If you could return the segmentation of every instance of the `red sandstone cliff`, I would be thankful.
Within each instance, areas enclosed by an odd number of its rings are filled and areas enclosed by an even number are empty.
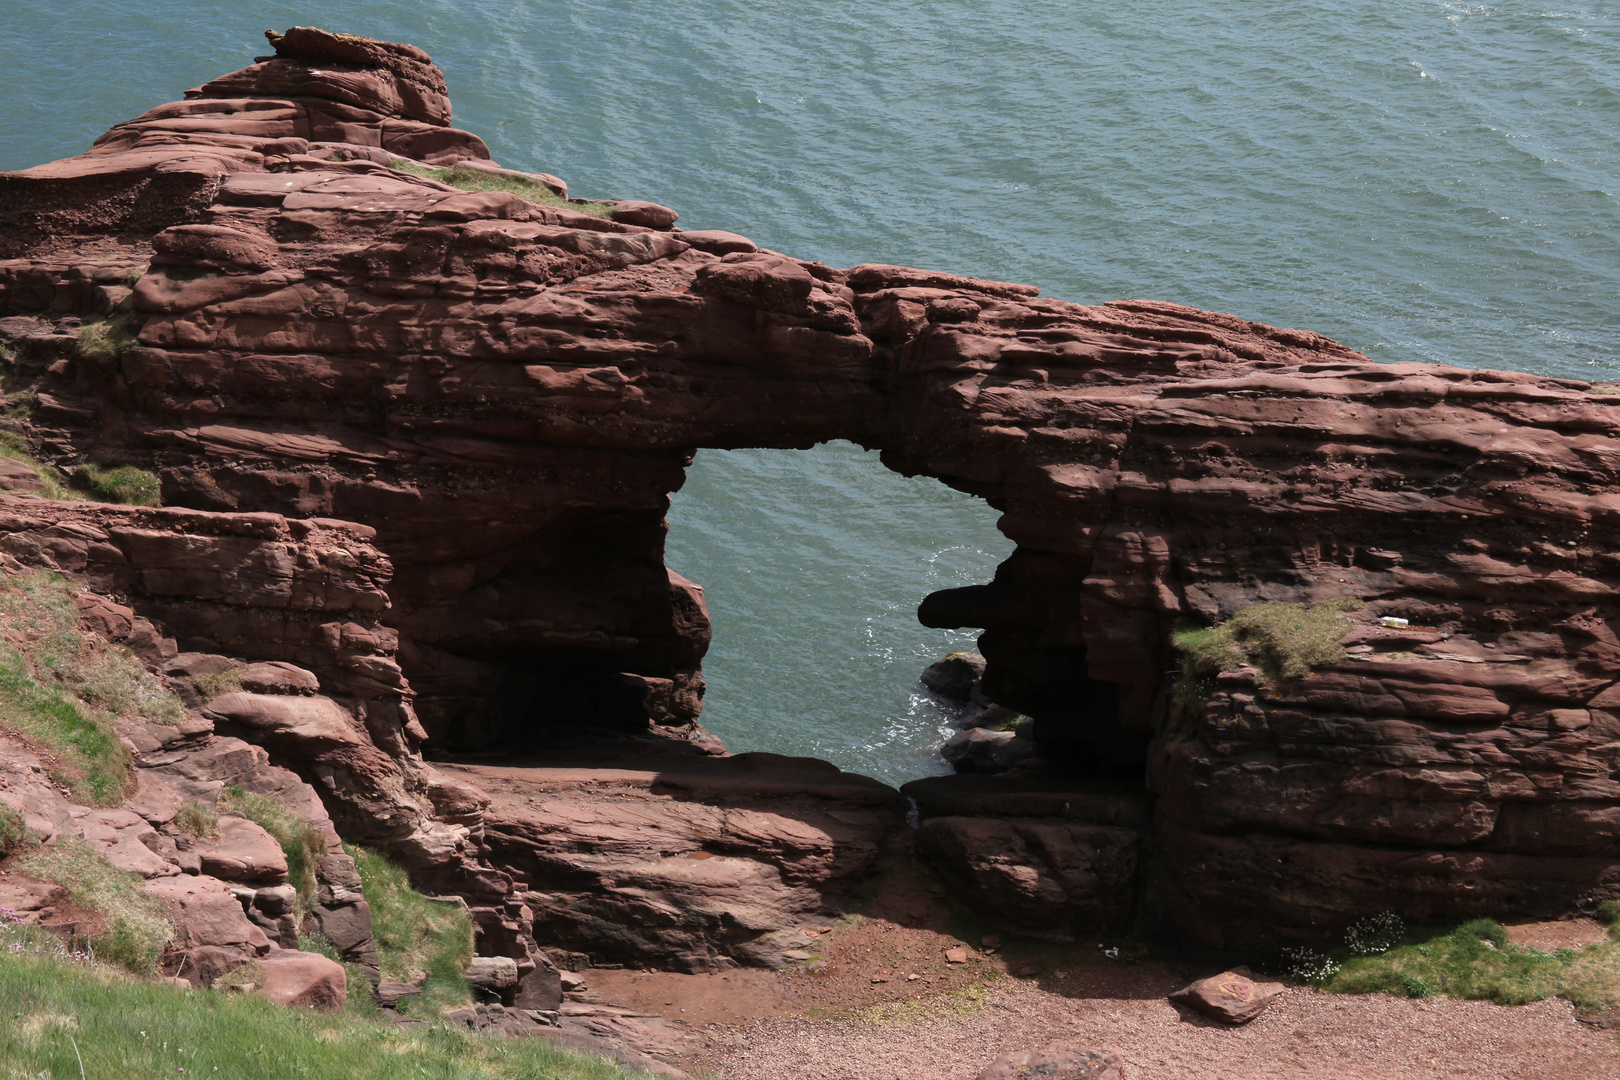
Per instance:
[[[663,568],[663,515],[695,448],[805,445],[840,437],[879,449],[890,468],[933,476],[989,501],[1018,547],[990,584],[930,596],[920,614],[930,625],[982,627],[988,695],[1036,718],[1036,738],[1070,796],[1094,782],[1119,796],[922,798],[934,846],[990,907],[1009,901],[1049,928],[1121,912],[1117,894],[1143,892],[1149,913],[1213,944],[1312,938],[1384,907],[1414,918],[1552,912],[1620,895],[1619,399],[1584,384],[1510,373],[1377,363],[1320,336],[1163,303],[1069,304],[1024,286],[876,264],[841,270],[768,252],[733,234],[681,233],[663,208],[621,203],[608,219],[499,192],[471,194],[389,166],[398,161],[492,169],[482,142],[451,127],[441,76],[418,49],[293,30],[266,60],[116,127],[83,156],[0,177],[0,325],[17,352],[9,385],[38,395],[30,437],[64,461],[95,453],[158,470],[166,503],[211,513],[274,512],[290,530],[327,517],[356,523],[393,569],[361,653],[385,660],[330,668],[366,705],[371,739],[424,815],[412,708],[431,749],[535,751],[555,728],[648,729],[696,739],[708,627],[699,591]],[[1169,633],[1183,620],[1216,621],[1261,600],[1315,601],[1349,592],[1365,600],[1357,655],[1293,685],[1263,688],[1239,672],[1200,711],[1171,706]],[[136,604],[166,627],[248,657],[284,648],[275,634],[156,591]],[[127,299],[135,342],[108,363],[85,357],[63,319],[116,315]],[[1401,636],[1371,630],[1381,614],[1433,629]],[[334,807],[363,802],[334,771]],[[1013,863],[983,851],[1016,835]]]

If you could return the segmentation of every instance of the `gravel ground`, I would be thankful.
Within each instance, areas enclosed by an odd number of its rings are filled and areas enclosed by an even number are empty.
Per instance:
[[[1247,1027],[1228,1028],[1176,1008],[1163,999],[1073,998],[1016,982],[995,983],[982,1012],[940,1019],[879,1025],[788,1017],[763,1020],[733,1030],[734,1044],[697,1063],[700,1069],[724,1080],[971,1080],[996,1056],[1063,1038],[1122,1050],[1127,1080],[1198,1080],[1236,1077],[1245,1080],[1430,1080],[1620,1080],[1620,1037],[1575,1021],[1571,1004],[1555,999],[1517,1008],[1440,998],[1413,1000],[1378,994],[1351,997],[1292,987]]]

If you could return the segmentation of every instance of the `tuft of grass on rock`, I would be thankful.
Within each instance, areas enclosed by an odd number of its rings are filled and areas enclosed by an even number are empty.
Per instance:
[[[173,818],[172,823],[175,828],[201,841],[211,841],[218,837],[219,824],[217,815],[207,807],[195,801],[188,801],[182,805]]]
[[[473,956],[473,926],[469,915],[461,905],[430,899],[411,887],[406,872],[375,851],[345,844],[345,851],[354,858],[372,915],[373,928],[383,980],[415,983],[425,978],[421,997],[402,1002],[402,1009],[424,1016],[434,1015],[446,1008],[467,1004],[473,999],[463,972]]]
[[[27,826],[21,813],[8,804],[0,803],[0,858],[6,858],[18,852],[31,849],[38,846],[39,838],[32,829]]]
[[[1548,952],[1512,944],[1502,926],[1490,919],[1476,919],[1441,932],[1408,932],[1405,941],[1376,956],[1346,956],[1320,984],[1333,993],[1385,992],[1410,997],[1441,995],[1517,1006],[1559,995],[1581,1008],[1606,1009],[1620,1006],[1620,940],[1611,939],[1578,950],[1564,949]]]
[[[70,500],[83,498],[67,486],[61,473],[52,466],[42,463],[34,456],[31,446],[23,436],[13,431],[0,431],[0,455],[22,463],[32,469],[43,485],[43,490],[37,493],[40,498],[55,500]],[[13,413],[8,407],[8,416]]]
[[[81,1077],[94,1080],[173,1080],[177,1077],[228,1077],[232,1080],[283,1080],[288,1077],[340,1077],[344,1080],[392,1080],[405,1076],[444,1080],[648,1080],[648,1076],[600,1058],[570,1052],[543,1038],[493,1040],[443,1022],[413,1030],[353,1013],[289,1009],[254,995],[185,991],[96,966],[55,957],[0,954],[0,1059],[9,1077]]]
[[[191,677],[190,683],[206,701],[227,693],[235,692],[241,690],[241,675],[246,669],[246,665],[236,665],[221,672],[201,674]]]
[[[109,365],[116,363],[126,349],[136,342],[136,335],[130,328],[128,315],[117,315],[110,318],[92,321],[82,325],[76,335],[76,348],[82,358],[98,364]]]
[[[471,192],[501,191],[510,193],[538,205],[566,209],[604,219],[610,219],[614,207],[598,202],[573,202],[558,195],[544,184],[519,177],[493,175],[479,170],[460,167],[441,169],[425,168],[397,159],[390,167],[397,171],[419,176]]]
[[[1307,677],[1314,668],[1342,661],[1347,654],[1338,641],[1353,629],[1345,613],[1362,609],[1363,603],[1355,597],[1342,596],[1311,606],[1280,602],[1261,603],[1239,611],[1224,623],[1210,628],[1176,630],[1171,641],[1182,656],[1183,670],[1174,689],[1175,699],[1189,705],[1203,705],[1213,694],[1215,676],[1252,664],[1258,668],[1262,685],[1291,682]]]
[[[285,854],[288,864],[288,882],[297,890],[300,908],[307,911],[313,904],[316,886],[315,872],[320,860],[326,853],[326,844],[322,835],[282,804],[270,798],[233,785],[223,789],[218,806],[221,811],[234,811],[254,822],[275,838]]]
[[[144,891],[144,881],[139,875],[118,870],[81,838],[68,835],[60,837],[50,849],[26,858],[21,869],[36,878],[65,886],[74,905],[103,916],[103,929],[86,939],[93,956],[99,961],[113,964],[140,974],[155,974],[158,958],[175,933],[166,903]]]
[[[92,462],[79,466],[74,470],[73,479],[93,501],[140,506],[158,506],[161,502],[161,483],[155,473],[130,465],[105,467]]]

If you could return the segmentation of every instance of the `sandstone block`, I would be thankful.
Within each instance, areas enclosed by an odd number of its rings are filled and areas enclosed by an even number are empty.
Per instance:
[[[347,975],[342,965],[320,954],[283,949],[258,961],[264,979],[258,993],[276,1003],[290,1007],[334,1010],[342,1008],[347,995]]]
[[[1245,974],[1228,971],[1195,982],[1169,996],[1171,1001],[1188,1006],[1210,1017],[1232,1025],[1244,1024],[1254,1019],[1277,997],[1284,992],[1285,987],[1279,983],[1257,982]]]

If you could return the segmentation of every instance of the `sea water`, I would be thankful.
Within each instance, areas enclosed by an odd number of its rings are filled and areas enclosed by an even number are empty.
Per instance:
[[[422,45],[447,72],[458,125],[479,132],[502,164],[562,175],[577,195],[643,198],[677,207],[683,227],[733,229],[775,249],[841,266],[879,260],[1041,285],[1046,295],[1075,300],[1161,298],[1325,333],[1375,358],[1509,368],[1568,378],[1620,379],[1620,7],[1591,1],[1482,4],[1432,0],[1043,3],[1036,0],[587,2],[560,0],[345,2],[0,1],[0,169],[78,153],[106,128],[267,51],[260,31],[302,23]],[[932,589],[986,579],[1009,548],[988,508],[933,481],[895,477],[855,446],[831,445],[807,452],[702,450],[671,510],[670,565],[707,586],[716,632],[705,721],[734,748],[813,754],[894,781],[934,770],[942,716],[915,691],[919,667],[972,638],[917,627],[914,604]]]

